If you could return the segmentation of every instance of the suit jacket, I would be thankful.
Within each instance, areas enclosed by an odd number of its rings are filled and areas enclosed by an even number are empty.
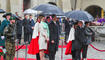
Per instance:
[[[33,19],[31,19],[31,22],[29,19],[29,23],[30,27],[29,27],[31,32],[29,33],[33,33],[33,31],[32,27],[34,27],[35,23]]]
[[[59,38],[59,30],[57,22],[56,25],[52,20],[51,23],[49,25],[50,38],[49,41],[49,51],[57,51],[58,50]],[[54,43],[51,43],[52,40],[54,40]]]
[[[16,30],[17,28],[16,33],[18,34],[22,34],[22,27],[23,21],[21,20],[17,20],[16,25]]]
[[[28,34],[31,32],[30,29],[29,20],[27,19],[23,19],[23,20],[24,32],[25,34],[29,33]]]

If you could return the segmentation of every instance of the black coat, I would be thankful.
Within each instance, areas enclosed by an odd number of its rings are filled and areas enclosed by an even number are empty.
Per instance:
[[[70,26],[69,21],[65,20],[64,25],[65,23],[65,33],[69,35],[70,30]]]
[[[22,34],[22,27],[23,21],[21,20],[17,20],[16,25],[16,30],[17,28],[16,33],[18,34]]]
[[[81,39],[83,39],[82,36],[83,31],[82,33],[83,28],[77,27],[75,30],[75,40],[72,41],[72,50],[80,50],[82,48],[82,44]]]
[[[23,23],[24,29],[24,34],[29,34],[31,32],[30,27],[29,20],[27,19],[23,19]]]
[[[57,22],[56,24],[52,21],[49,25],[50,34],[49,45],[49,51],[57,51],[58,50],[59,40],[59,30]],[[52,40],[54,40],[54,43],[51,43]]]
[[[29,20],[30,29],[30,33],[33,33],[33,31],[32,27],[34,27],[35,23],[33,19],[31,21]]]

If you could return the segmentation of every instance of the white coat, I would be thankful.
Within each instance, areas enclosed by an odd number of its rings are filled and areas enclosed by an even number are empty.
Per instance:
[[[74,40],[75,40],[75,31],[74,27],[72,27],[69,34],[68,41],[67,42]]]
[[[45,22],[41,22],[39,25],[39,33],[40,31],[39,40],[39,50],[43,50],[42,49],[46,50],[47,48],[47,42],[46,41],[48,37],[49,39],[48,34],[48,29],[44,28],[44,26],[45,24],[48,28],[48,26]]]

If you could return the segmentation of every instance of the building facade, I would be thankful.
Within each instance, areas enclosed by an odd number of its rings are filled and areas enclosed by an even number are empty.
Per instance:
[[[23,15],[23,11],[29,8],[32,8],[38,5],[43,4],[50,2],[55,2],[59,8],[60,7],[64,12],[66,12],[74,10],[83,10],[87,11],[95,17],[97,17],[98,16],[103,18],[104,17],[105,3],[104,5],[105,0],[0,0],[0,8],[3,9],[8,12],[12,12],[13,13],[18,12],[19,15]]]

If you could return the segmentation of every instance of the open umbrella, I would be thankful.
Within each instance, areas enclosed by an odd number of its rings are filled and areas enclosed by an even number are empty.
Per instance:
[[[67,17],[70,18],[77,20],[78,20],[91,21],[95,20],[94,19],[92,15],[85,11],[76,10],[74,11],[70,11],[72,12],[68,13]]]
[[[53,14],[60,15],[64,15],[63,11],[58,7],[54,5],[48,4],[43,4],[39,5],[33,8],[33,9],[38,11],[42,11],[43,14],[49,14],[47,15]]]
[[[2,9],[0,9],[0,13],[4,13],[6,12]]]
[[[28,9],[24,11],[24,14],[35,14],[36,13],[37,15],[37,11],[30,9]]]
[[[71,12],[70,10],[69,12],[65,12],[64,15],[67,17]]]

